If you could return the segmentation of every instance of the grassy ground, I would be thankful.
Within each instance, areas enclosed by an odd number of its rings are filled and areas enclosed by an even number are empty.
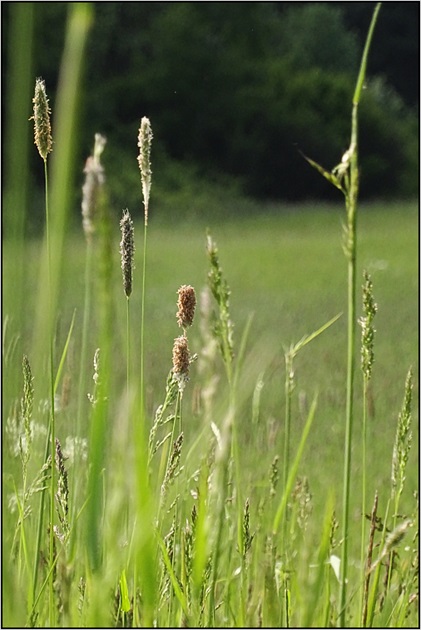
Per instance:
[[[175,321],[177,290],[181,284],[193,284],[199,297],[207,279],[206,230],[208,226],[218,246],[222,267],[231,289],[231,309],[237,353],[248,318],[253,315],[246,346],[237,399],[238,463],[241,492],[251,501],[250,524],[256,531],[264,522],[258,510],[268,487],[271,464],[277,454],[282,462],[285,397],[284,349],[346,309],[346,267],[341,247],[342,208],[309,206],[273,207],[256,216],[248,216],[213,225],[205,219],[193,223],[168,226],[152,214],[148,239],[145,363],[147,420],[149,427],[158,404],[163,400],[173,341],[179,333]],[[370,509],[375,489],[380,493],[379,514],[383,516],[390,485],[391,458],[406,373],[410,365],[417,369],[417,204],[371,204],[360,208],[358,278],[365,267],[371,274],[378,308],[368,436],[368,498]],[[291,450],[295,453],[314,394],[319,393],[315,419],[298,472],[301,479],[307,476],[312,508],[305,546],[296,571],[308,581],[309,560],[321,537],[326,503],[332,491],[339,511],[343,463],[346,335],[345,315],[301,352],[295,363],[296,387],[292,404]],[[75,330],[64,370],[72,385],[66,408],[57,414],[57,434],[63,445],[73,432],[79,370],[81,317],[83,312],[84,242],[82,231],[67,237],[63,262],[57,343],[62,348],[73,313],[76,308]],[[125,382],[125,303],[119,266],[119,216],[114,217],[112,307],[113,354],[110,393],[111,416],[115,422],[104,461],[125,492],[130,493],[130,477],[125,476],[123,460],[130,434],[120,406]],[[183,424],[186,458],[182,494],[185,510],[191,509],[187,495],[192,489],[191,478],[206,452],[209,434],[200,400],[206,383],[202,358],[204,343],[199,312],[189,336],[190,350],[199,354],[199,361],[191,366],[191,375],[183,402]],[[32,241],[27,249],[24,324],[16,344],[13,318],[9,320],[4,339],[5,348],[11,347],[8,365],[11,374],[18,374],[22,354],[32,355],[36,340],[32,340],[32,314],[36,306],[39,241]],[[351,570],[356,572],[359,556],[361,451],[359,447],[362,411],[360,375],[358,369],[351,507]],[[131,302],[133,375],[137,379],[140,330],[141,224],[135,226],[137,248],[133,298]],[[10,456],[11,436],[6,436],[5,461],[5,549],[10,547],[17,516],[6,506],[15,484],[19,485],[19,460]],[[412,492],[417,489],[417,438],[415,434],[407,472],[407,480],[401,504],[402,514],[413,512]],[[13,303],[13,252],[7,240],[4,244],[4,317]],[[219,360],[215,359],[216,389],[213,421],[219,424],[224,415],[226,389]],[[89,363],[86,367],[87,382],[91,382],[93,354],[98,344],[95,315],[89,333]],[[21,610],[8,606],[8,623],[25,624],[24,597],[20,589]],[[4,416],[12,415],[14,379],[5,386]],[[121,526],[113,509],[104,536],[109,543]],[[240,623],[236,612],[230,619],[225,612],[219,623]],[[43,377],[35,372],[35,390],[43,387]],[[42,419],[39,397],[35,415]],[[260,405],[253,404],[260,388]],[[88,437],[89,427],[84,425],[81,432]],[[34,457],[32,473],[40,466]],[[255,567],[255,579],[264,580]],[[96,623],[105,622],[99,611]],[[69,476],[77,475],[70,463]],[[248,619],[258,619],[256,610]],[[80,560],[73,560],[81,572]]]

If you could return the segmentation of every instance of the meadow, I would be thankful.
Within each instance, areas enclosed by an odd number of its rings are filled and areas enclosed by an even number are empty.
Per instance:
[[[207,285],[206,230],[210,230],[218,245],[221,264],[232,291],[230,300],[236,355],[246,323],[251,319],[242,359],[237,398],[239,493],[250,501],[250,530],[256,537],[253,548],[268,516],[262,513],[262,504],[270,495],[271,466],[278,455],[281,468],[283,453],[285,394],[285,349],[345,310],[345,271],[340,239],[343,209],[339,206],[308,206],[263,207],[261,215],[206,225],[206,220],[166,226],[159,218],[150,218],[145,348],[147,428],[164,394],[166,378],[171,367],[171,348],[178,329],[175,320],[177,288],[186,283],[196,287],[198,306],[194,324],[189,332],[189,347],[199,358],[192,366],[183,398],[184,472],[177,481],[180,505],[179,530],[192,507],[197,467],[208,454],[213,435],[208,419],[219,426],[224,417],[227,392],[222,361],[214,355],[212,366],[207,365],[209,342],[203,292]],[[371,272],[377,304],[375,354],[372,382],[372,406],[368,430],[367,495],[371,503],[376,489],[379,493],[379,515],[383,514],[390,491],[392,454],[407,367],[417,367],[417,204],[377,203],[360,207],[359,278],[364,268]],[[304,482],[308,495],[301,516],[290,530],[302,535],[296,561],[305,582],[311,579],[312,559],[320,544],[327,500],[331,495],[337,514],[340,508],[344,424],[346,327],[344,314],[296,359],[291,435],[292,452],[297,448],[313,395],[318,392],[317,413],[297,472],[297,487]],[[120,272],[118,216],[115,212],[112,257],[113,292],[112,365],[110,384],[109,441],[105,457],[107,474],[120,480],[108,491],[123,511],[130,505],[132,474],[126,470],[125,462],[131,461],[131,431],[121,410],[125,379],[125,303]],[[75,328],[66,360],[63,381],[69,389],[65,408],[57,413],[57,434],[68,457],[74,441],[73,418],[76,412],[81,327],[83,307],[84,241],[81,229],[67,238],[60,295],[60,333],[57,344],[63,346],[75,309]],[[357,378],[356,422],[354,431],[351,548],[353,570],[357,573],[361,516],[361,458],[362,378]],[[36,281],[41,244],[37,239],[29,244],[26,311],[27,335],[19,340],[7,361],[19,365],[18,349],[31,348],[31,317],[38,295],[29,289]],[[7,625],[25,625],[28,613],[17,566],[6,558],[8,572],[3,602],[13,602],[4,619]],[[19,487],[21,472],[15,433],[5,435],[5,504]],[[406,471],[406,485],[401,501],[402,514],[412,514],[418,480],[416,423],[413,419],[414,440]],[[136,250],[132,312],[132,355],[137,366],[140,349],[140,290],[141,246]],[[69,601],[66,622],[78,626],[76,586],[86,569],[78,553],[62,570],[71,574],[67,584]],[[233,571],[240,560],[233,515],[228,515],[225,578]],[[98,330],[93,317],[85,377],[86,389],[91,385]],[[4,504],[5,549],[10,550],[17,526],[17,514]],[[110,556],[119,555],[121,528],[105,517],[103,538],[114,541]],[[34,438],[30,470],[34,478],[42,464],[43,435]],[[29,504],[34,504],[27,518],[28,555],[34,542],[31,535],[39,493],[34,493]],[[13,277],[13,255],[7,240],[4,244],[4,281]],[[92,619],[97,624],[109,626],[112,622],[111,594],[108,609]],[[111,591],[116,589],[124,562],[114,575],[100,576]],[[215,379],[212,402],[204,402],[210,368]],[[220,618],[219,625],[238,625],[237,612]],[[38,404],[34,419],[36,425],[49,425]],[[67,465],[69,477],[87,475],[74,467],[71,458]],[[255,589],[262,589],[266,577],[255,569]],[[258,625],[257,602],[245,623]],[[84,421],[80,437],[89,440],[89,418]],[[78,501],[80,509],[87,494],[82,484]],[[5,329],[4,348],[14,342]],[[410,554],[407,547],[399,552],[408,563]],[[34,392],[43,378],[34,373]],[[141,233],[141,220],[135,221],[135,234]],[[291,618],[301,620],[300,605]],[[256,548],[264,567],[265,552]],[[13,415],[5,405],[5,417]]]
[[[194,220],[164,213],[154,201],[152,122],[142,117],[138,136],[139,208],[125,209],[110,202],[102,157],[106,141],[98,134],[84,170],[80,223],[73,223],[75,206],[70,191],[74,116],[79,72],[89,19],[88,8],[81,2],[71,11],[69,56],[64,51],[64,80],[57,101],[57,121],[50,181],[51,129],[45,83],[36,79],[34,101],[35,143],[44,165],[45,225],[43,237],[24,235],[26,208],[19,203],[21,182],[5,196],[10,229],[3,241],[3,624],[8,627],[418,627],[418,440],[416,416],[418,370],[417,202],[357,204],[359,177],[357,120],[369,46],[380,4],[376,5],[353,98],[350,146],[332,172],[307,159],[344,196],[345,204],[254,204],[255,213],[234,211],[228,194],[220,218],[206,209]]]

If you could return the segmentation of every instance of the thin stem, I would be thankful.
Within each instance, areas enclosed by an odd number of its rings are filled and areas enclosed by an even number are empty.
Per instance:
[[[366,457],[367,435],[367,407],[368,385],[369,382],[366,376],[364,376],[363,389],[363,409],[362,432],[362,486],[361,490],[362,494],[361,501],[361,550],[360,559],[362,583],[364,583],[365,577],[365,534],[366,504],[366,488],[367,484],[366,475]],[[361,605],[359,618],[363,619],[363,611],[365,594],[363,589],[360,605]]]
[[[346,191],[347,223],[347,235],[346,252],[348,259],[348,322],[346,404],[346,423],[344,469],[342,519],[342,547],[339,614],[339,626],[344,628],[346,617],[346,601],[348,562],[349,515],[351,468],[352,435],[353,419],[354,378],[355,364],[355,313],[356,291],[357,227],[357,205],[359,185],[358,152],[358,107],[365,78],[368,54],[374,29],[381,3],[378,3],[375,8],[367,37],[353,99],[351,130],[350,161],[349,184]]]
[[[129,402],[130,384],[130,326],[130,300],[128,297],[126,300],[126,342],[127,346],[126,357],[126,376],[127,398]]]
[[[344,464],[343,503],[342,521],[343,531],[341,571],[340,594],[340,626],[345,627],[346,595],[346,590],[348,559],[349,513],[351,468],[351,458],[353,411],[354,376],[355,360],[355,250],[354,255],[348,265],[348,336],[347,359],[347,382],[346,415],[345,451]]]
[[[85,387],[86,368],[87,358],[87,348],[88,332],[90,320],[91,305],[92,273],[93,245],[92,238],[88,238],[87,242],[85,266],[85,285],[84,306],[81,351],[78,391],[78,405],[76,421],[75,436],[80,438],[81,428],[81,423],[84,404],[87,394]],[[76,475],[72,475],[73,516],[73,523],[76,510]]]
[[[359,74],[354,94],[353,101],[354,103],[358,103],[360,99],[361,93],[363,86],[366,73],[366,69],[369,51],[375,26],[380,8],[382,3],[378,2],[375,7],[367,36],[362,58],[360,68]]]
[[[54,507],[55,485],[54,449],[55,441],[55,412],[54,389],[54,374],[53,337],[52,286],[52,267],[49,213],[48,186],[48,175],[47,160],[44,159],[45,202],[46,224],[46,232],[48,267],[48,291],[49,295],[48,304],[48,312],[49,346],[50,389],[50,440],[51,466],[50,489],[50,514],[49,537],[49,564],[50,568],[49,589],[49,617],[51,626],[55,625],[54,585],[53,584],[54,578],[52,569],[54,560]]]
[[[147,242],[147,222],[145,219],[144,228],[143,259],[142,286],[142,295],[141,318],[140,348],[140,400],[142,419],[144,419],[145,415],[144,384],[144,357],[145,353],[144,344],[144,333],[145,311],[146,280],[146,264]]]
[[[292,365],[293,359],[291,353],[287,353],[285,357],[286,374],[285,379],[285,425],[284,448],[283,477],[283,492],[286,492],[287,481],[289,473],[290,447],[290,436],[291,414],[291,400],[293,385],[293,369]],[[287,518],[285,513],[283,521],[283,534],[282,539],[283,551],[285,551],[285,543],[287,539]]]

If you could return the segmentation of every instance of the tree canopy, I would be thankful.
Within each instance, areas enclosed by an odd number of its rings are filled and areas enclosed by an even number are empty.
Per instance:
[[[349,143],[351,100],[361,54],[373,7],[373,2],[95,2],[95,22],[89,39],[81,121],[81,151],[85,157],[90,152],[94,133],[100,131],[109,138],[107,150],[116,164],[124,162],[123,154],[135,152],[137,129],[144,114],[152,121],[157,159],[168,165],[176,161],[210,177],[231,177],[245,193],[259,198],[296,199],[333,196],[331,189],[303,160],[301,151],[330,169],[338,162]],[[419,4],[412,2],[383,2],[369,62],[368,79],[361,109],[361,136],[362,194],[366,196],[411,196],[418,191],[418,123],[419,63],[418,58]],[[35,3],[36,33],[33,59],[34,75],[44,77],[53,102],[62,49],[67,3]],[[7,9],[3,14],[4,46],[7,42]]]

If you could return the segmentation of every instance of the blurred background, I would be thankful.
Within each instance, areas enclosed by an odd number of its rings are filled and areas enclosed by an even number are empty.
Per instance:
[[[137,164],[137,134],[141,117],[149,116],[154,133],[152,164],[155,207],[160,206],[161,217],[175,213],[184,218],[205,212],[251,213],[264,202],[323,200],[342,201],[340,194],[303,160],[302,152],[330,170],[340,159],[349,144],[352,95],[363,47],[374,6],[373,2],[94,2],[80,98],[74,179],[74,218],[79,220],[83,165],[92,150],[96,131],[109,139],[103,157],[111,200],[118,208],[139,206],[139,176]],[[369,57],[368,78],[360,116],[361,199],[412,199],[418,195],[419,2],[384,2]],[[26,82],[21,105],[26,120],[30,119],[35,76],[44,78],[53,113],[69,3],[62,2],[2,3],[3,117],[6,139],[16,105],[7,97],[13,87],[11,73],[19,47],[27,50]],[[37,231],[43,221],[42,162],[33,147],[20,157],[22,169],[28,162],[32,206],[27,229]],[[21,132],[29,148],[32,143],[32,122]],[[8,165],[3,170],[7,189]],[[16,4],[21,5],[17,27]],[[4,156],[8,157],[7,141]]]

